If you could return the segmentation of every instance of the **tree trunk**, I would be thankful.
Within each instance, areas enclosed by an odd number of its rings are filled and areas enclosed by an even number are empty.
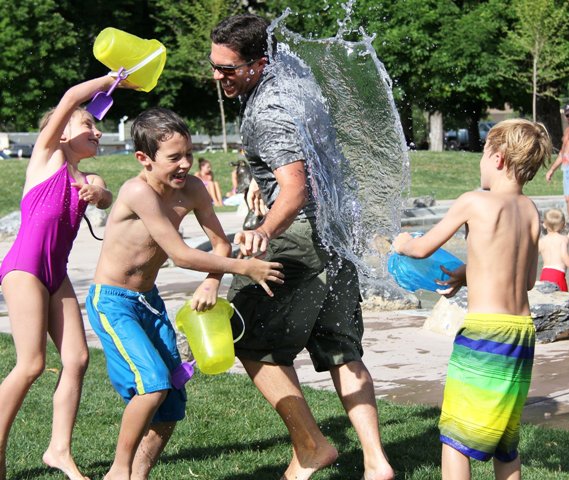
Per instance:
[[[532,118],[535,123],[537,116],[537,67],[538,59],[537,55],[534,55],[533,60],[532,83]]]
[[[550,135],[553,144],[556,149],[560,149],[561,147],[563,131],[562,122],[560,114],[560,105],[558,101],[551,97],[546,96],[544,97],[538,97],[537,104],[537,121],[543,123]]]
[[[413,113],[412,106],[406,101],[399,104],[397,109],[399,110],[401,123],[407,146],[411,147],[414,143],[413,120]]]
[[[432,151],[439,152],[443,151],[443,116],[441,112],[437,111],[430,114],[429,119],[429,150]]]
[[[226,154],[228,150],[227,143],[227,135],[224,108],[223,93],[219,81],[216,81],[217,92],[220,109],[221,121],[222,126],[223,146],[223,150]]]
[[[480,152],[483,148],[480,137],[479,124],[480,119],[481,115],[477,112],[473,112],[473,114],[468,120],[468,150],[475,152]]]

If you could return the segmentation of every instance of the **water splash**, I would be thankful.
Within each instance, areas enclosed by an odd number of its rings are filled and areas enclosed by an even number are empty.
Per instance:
[[[323,39],[305,38],[287,29],[285,22],[289,9],[271,24],[268,30],[278,38],[278,62],[270,62],[268,68],[276,69],[285,89],[286,105],[295,121],[301,135],[312,187],[318,207],[317,226],[325,243],[356,264],[364,289],[385,293],[387,278],[385,263],[385,241],[399,231],[400,221],[401,195],[409,186],[409,161],[403,132],[391,91],[391,80],[372,45],[373,38],[360,29],[361,41],[351,42],[343,39],[352,1],[346,6],[347,16],[340,24],[340,29],[336,37]],[[377,246],[383,238],[383,249]]]

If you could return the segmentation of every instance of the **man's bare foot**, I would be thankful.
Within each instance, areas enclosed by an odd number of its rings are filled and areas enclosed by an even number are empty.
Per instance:
[[[381,468],[376,469],[372,471],[373,470],[367,470],[361,480],[393,480],[395,477],[395,473],[391,466],[387,463]]]
[[[89,480],[89,478],[82,475],[79,470],[70,454],[59,455],[48,449],[43,456],[43,462],[47,465],[53,468],[58,469],[63,473],[71,480]]]
[[[298,452],[293,450],[293,457],[288,467],[281,480],[308,480],[315,472],[331,465],[338,458],[338,452],[331,444],[327,443],[314,450]]]

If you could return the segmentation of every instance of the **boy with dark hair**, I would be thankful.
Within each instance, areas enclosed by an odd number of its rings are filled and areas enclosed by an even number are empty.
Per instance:
[[[127,403],[122,419],[114,462],[105,479],[146,479],[171,435],[176,422],[185,416],[185,389],[177,390],[172,387],[170,374],[181,362],[177,348],[175,334],[155,284],[159,269],[169,256],[179,267],[210,273],[192,297],[192,308],[201,311],[209,309],[215,304],[221,276],[226,272],[247,275],[272,296],[267,281],[282,283],[281,265],[256,259],[240,260],[229,258],[231,247],[212,208],[211,200],[201,181],[189,173],[193,161],[191,137],[185,122],[172,111],[161,108],[151,108],[138,115],[132,126],[136,160],[143,166],[140,174],[124,183],[108,218],[102,250],[86,303],[90,323],[100,339],[106,356],[109,375],[114,387]],[[188,247],[178,232],[178,227],[185,216],[192,211],[211,242],[213,255]]]

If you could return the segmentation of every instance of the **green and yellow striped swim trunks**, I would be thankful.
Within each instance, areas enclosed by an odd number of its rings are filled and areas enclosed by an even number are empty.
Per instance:
[[[456,336],[449,364],[439,425],[441,441],[468,456],[480,460],[489,460],[492,456],[501,461],[506,462],[514,460],[518,456],[519,430],[521,414],[529,391],[535,346],[535,330],[531,316],[520,316],[501,314],[485,314],[469,313]]]

